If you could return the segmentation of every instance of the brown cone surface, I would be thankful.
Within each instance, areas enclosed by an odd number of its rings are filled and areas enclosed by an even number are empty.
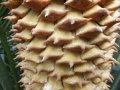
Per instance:
[[[120,6],[120,2],[117,0],[19,0],[9,0],[1,4],[13,9],[10,10],[11,15],[5,18],[8,19],[13,23],[12,30],[16,34],[12,36],[12,40],[18,43],[17,47],[18,51],[16,58],[20,60],[19,64],[17,66],[23,71],[21,80],[19,81],[24,88],[24,90],[109,90],[109,85],[108,87],[107,82],[114,80],[111,74],[110,74],[112,66],[116,64],[116,60],[112,57],[114,52],[116,51],[117,44],[115,42],[116,38],[120,37],[117,31],[119,31],[120,14],[116,11]]]

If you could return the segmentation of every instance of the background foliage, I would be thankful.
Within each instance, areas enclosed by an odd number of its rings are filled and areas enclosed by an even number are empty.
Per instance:
[[[16,51],[15,47],[15,43],[14,43],[10,40],[10,36],[15,33],[11,33],[10,31],[11,27],[11,23],[7,20],[4,19],[4,17],[8,15],[9,10],[5,7],[4,6],[0,6],[0,90],[21,90],[23,89],[19,87],[21,86],[16,82],[18,82],[20,77],[19,78],[20,74],[20,70],[15,68],[15,65],[18,63],[15,59],[14,61]],[[109,90],[120,90],[120,64],[119,64],[115,66],[114,67],[111,73],[113,74],[114,78],[115,78],[113,82],[109,83],[111,87],[111,89]],[[119,46],[118,49],[118,53],[116,53],[114,54],[114,58],[116,58],[120,63],[120,48]],[[120,40],[120,39],[116,39],[118,40],[116,41],[120,47]],[[0,0],[0,2],[4,1],[6,0]]]
[[[13,33],[10,32],[11,27],[11,23],[7,20],[4,19],[4,17],[8,15],[9,10],[5,7],[4,6],[0,6],[0,90],[20,90],[20,86],[19,88],[20,85],[18,85],[19,76],[20,74],[19,70],[15,68],[15,66],[17,63],[17,61],[14,61],[16,49],[15,48],[15,43],[13,43],[10,39],[10,37]],[[0,0],[0,2],[4,1],[5,0]]]

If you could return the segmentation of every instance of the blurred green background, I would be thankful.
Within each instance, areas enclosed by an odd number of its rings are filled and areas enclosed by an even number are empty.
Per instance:
[[[4,17],[8,15],[9,10],[5,7],[4,6],[0,6],[0,90],[23,90],[18,83],[20,76],[20,72],[19,68],[15,68],[15,65],[18,63],[17,60],[14,60],[16,51],[15,44],[15,43],[10,40],[10,36],[15,33],[13,33],[9,32],[11,28],[11,23],[7,20],[4,19]],[[119,64],[115,66],[114,65],[112,72],[111,72],[114,77],[115,78],[113,82],[109,83],[110,87],[111,87],[110,90],[120,90],[120,66]],[[114,56],[115,59],[120,62],[120,48],[119,46],[118,48],[118,53],[115,53]],[[120,45],[120,39],[117,39],[116,41],[120,47]],[[0,0],[0,2],[6,1],[4,0]]]

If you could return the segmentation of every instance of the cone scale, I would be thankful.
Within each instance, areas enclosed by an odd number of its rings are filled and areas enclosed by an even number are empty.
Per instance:
[[[16,45],[18,52],[16,58],[20,61],[17,66],[23,71],[21,80],[19,82],[24,88],[24,90],[109,90],[109,85],[108,87],[107,82],[114,80],[111,74],[110,74],[112,67],[118,62],[112,57],[114,52],[116,52],[117,45],[115,42],[116,38],[120,37],[118,33],[119,29],[120,15],[117,10],[120,6],[120,2],[116,0],[8,0],[8,1],[1,3],[11,9],[10,12],[10,16],[4,17],[9,20],[13,23],[11,31],[15,33],[12,37],[12,40],[19,43]]]

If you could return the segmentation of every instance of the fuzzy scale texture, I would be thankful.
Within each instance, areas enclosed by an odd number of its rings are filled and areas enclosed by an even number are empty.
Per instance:
[[[114,80],[110,73],[112,68],[117,62],[113,57],[113,53],[117,51],[116,49],[117,45],[115,42],[116,38],[120,37],[118,33],[120,29],[119,25],[120,19],[120,15],[117,10],[120,6],[120,2],[117,0],[8,0],[8,1],[1,3],[11,9],[10,16],[4,17],[9,20],[13,23],[11,31],[15,33],[12,37],[12,40],[19,43],[16,45],[18,52],[16,58],[20,61],[17,66],[23,71],[21,80],[19,82],[24,88],[24,90],[109,90],[109,85],[108,87],[107,82]]]

